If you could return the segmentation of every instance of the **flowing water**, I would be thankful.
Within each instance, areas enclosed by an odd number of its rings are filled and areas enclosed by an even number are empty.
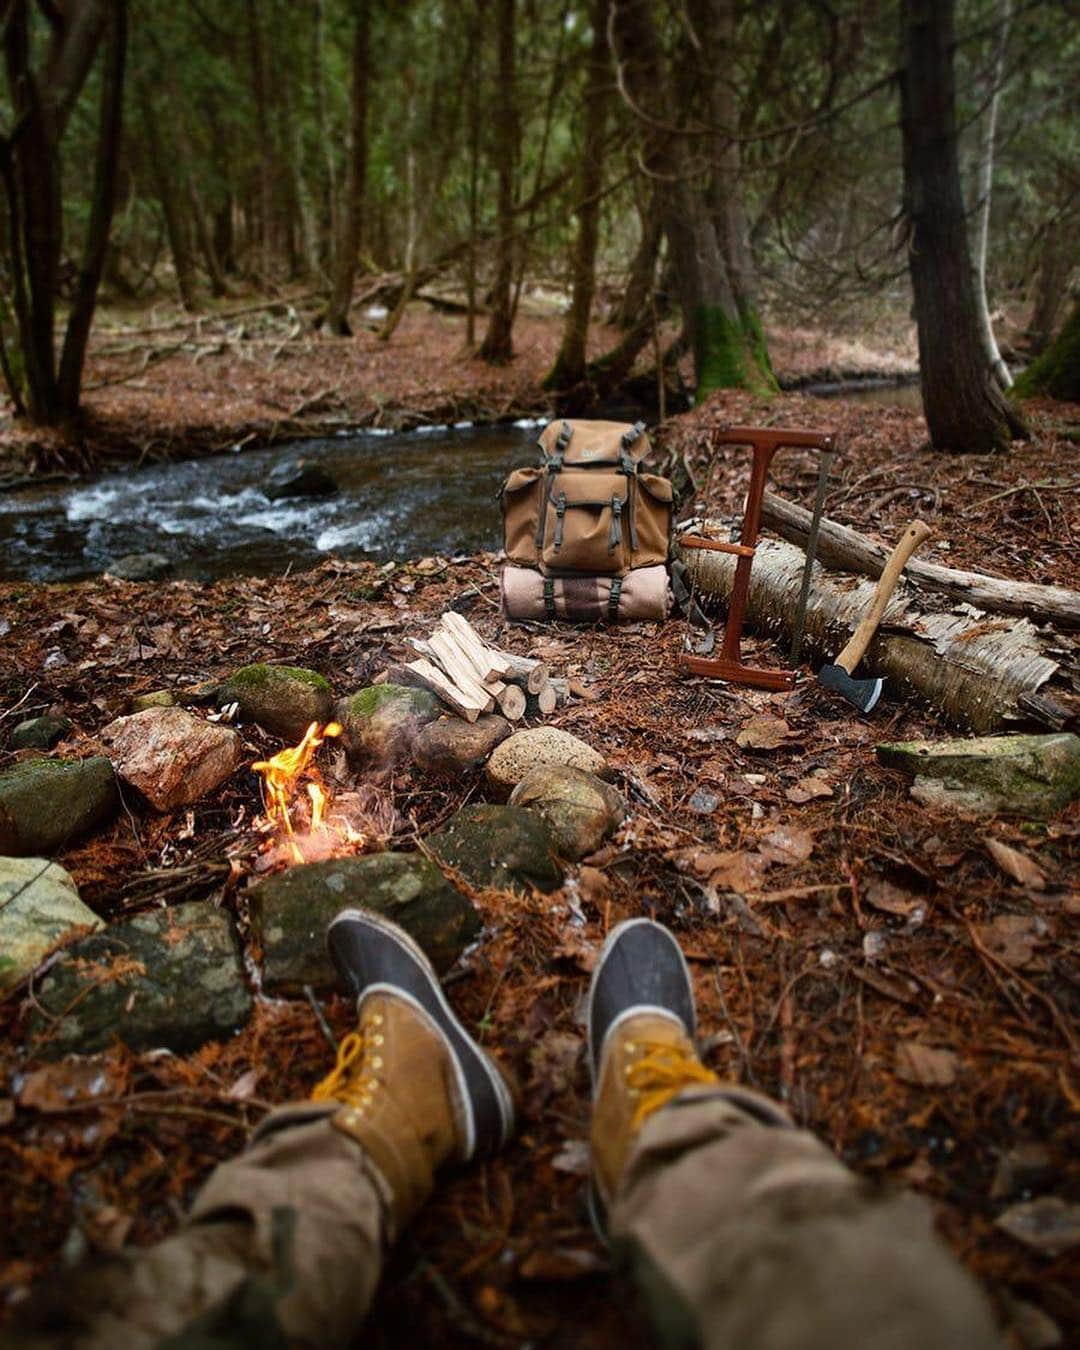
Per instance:
[[[0,494],[0,578],[60,581],[99,574],[115,559],[132,553],[159,553],[170,559],[176,576],[207,579],[233,574],[265,575],[310,568],[328,556],[384,560],[498,549],[502,535],[497,490],[510,469],[535,461],[538,422],[487,427],[435,427],[403,434],[358,433],[187,462],[163,464],[69,484],[50,483]],[[274,469],[301,455],[326,467],[341,488],[335,497],[270,500],[264,490]],[[802,391],[866,402],[917,406],[918,386],[859,387],[848,383]]]

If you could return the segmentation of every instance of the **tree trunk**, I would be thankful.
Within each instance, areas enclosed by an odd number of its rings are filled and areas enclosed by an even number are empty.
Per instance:
[[[260,260],[259,269],[264,284],[270,284],[274,238],[276,171],[276,153],[271,129],[265,39],[258,8],[258,0],[246,0],[249,52],[256,117],[256,128],[259,146],[258,169],[259,215],[258,219]]]
[[[1043,393],[1061,401],[1080,402],[1080,301],[1076,301],[1061,332],[1051,345],[1020,377],[1014,387],[1014,393],[1021,398]]]
[[[81,265],[71,304],[59,368],[58,393],[61,417],[72,418],[78,413],[87,344],[107,255],[111,225],[115,208],[122,133],[125,70],[127,49],[127,0],[116,0],[110,16],[101,86],[101,104],[92,196]]]
[[[924,411],[933,447],[958,452],[981,453],[1007,450],[1012,439],[1028,435],[1025,425],[989,377],[982,350],[958,166],[953,59],[955,40],[953,29],[954,0],[903,0],[903,50],[900,77],[905,215],[909,232],[909,265],[915,305]]]
[[[937,708],[952,722],[981,734],[1037,723],[1058,729],[1076,716],[1076,701],[1067,672],[1062,672],[1053,637],[1043,638],[1027,619],[1011,619],[995,625],[967,612],[934,612],[922,607],[915,588],[902,581],[887,606],[886,621],[872,641],[859,671],[884,676],[887,687],[900,696],[917,696]],[[760,540],[752,567],[746,617],[751,628],[786,640],[790,637],[805,561],[804,551],[784,541]],[[803,650],[820,662],[832,661],[869,608],[876,584],[816,569],[806,614]],[[726,599],[730,596],[736,561],[731,555],[687,549],[681,553],[697,593]]]
[[[614,316],[614,324],[621,329],[632,329],[639,321],[653,294],[657,262],[663,233],[658,191],[650,185],[645,202],[638,207],[641,232],[640,240],[631,263],[622,299]]]
[[[560,349],[553,366],[544,383],[549,388],[568,389],[585,380],[588,333],[595,287],[595,268],[599,239],[599,229],[604,170],[604,137],[610,75],[607,29],[608,0],[593,0],[591,15],[592,39],[585,93],[585,129],[577,197],[578,230],[573,261],[572,297]]]
[[[497,219],[498,233],[495,276],[492,288],[492,306],[488,329],[477,355],[491,363],[505,363],[513,358],[512,331],[513,326],[512,295],[515,237],[514,214],[514,188],[518,146],[515,75],[515,0],[497,0],[498,96],[495,113],[497,123],[493,145],[498,184]]]
[[[1026,333],[1031,352],[1036,356],[1043,352],[1050,343],[1056,321],[1067,293],[1067,286],[1075,250],[1063,215],[1045,224],[1041,233],[1039,253],[1031,315],[1028,322]]]
[[[150,174],[162,208],[180,296],[184,309],[194,313],[199,307],[197,276],[189,222],[173,166],[173,158],[163,139],[152,92],[145,78],[138,78],[136,85]]]
[[[976,199],[973,212],[976,222],[973,265],[975,298],[978,310],[978,323],[984,358],[999,386],[1004,390],[1009,389],[1014,381],[1000,353],[992,327],[987,294],[986,267],[989,233],[996,127],[1001,86],[1004,79],[1007,42],[1012,15],[1012,0],[1000,0],[998,17],[999,29],[996,41],[989,102],[984,117],[976,178]]]
[[[620,0],[614,11],[614,32],[621,87],[634,108],[649,111],[642,123],[642,158],[646,172],[660,184],[661,214],[685,330],[692,347],[699,403],[718,387],[738,387],[765,392],[775,389],[775,381],[760,359],[760,344],[750,340],[745,332],[708,201],[693,172],[692,151],[682,136],[672,130],[675,103],[664,69],[651,0]]]
[[[332,290],[324,321],[331,332],[341,335],[352,334],[348,319],[361,241],[367,166],[367,127],[369,92],[370,0],[359,0],[353,37],[349,145],[345,198],[335,250]]]

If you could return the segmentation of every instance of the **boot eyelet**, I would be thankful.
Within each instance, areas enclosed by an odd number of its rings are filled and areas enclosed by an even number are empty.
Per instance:
[[[373,1045],[377,1046],[382,1046],[384,1042],[384,1037],[380,1034],[376,1034],[373,1038]]]
[[[383,1066],[383,1061],[381,1057],[375,1056],[370,1063],[373,1070],[380,1070]]]

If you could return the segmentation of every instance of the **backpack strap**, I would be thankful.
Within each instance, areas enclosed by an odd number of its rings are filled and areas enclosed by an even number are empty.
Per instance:
[[[563,420],[552,454],[545,461],[545,466],[549,474],[556,474],[562,471],[565,452],[573,435],[573,428],[569,422]]]
[[[548,577],[544,577],[543,582],[543,591],[545,610],[547,617],[552,620],[557,617],[556,612],[554,596],[554,578]]]
[[[619,605],[623,583],[623,577],[615,577],[612,581],[608,602],[608,617],[610,623],[618,623]]]

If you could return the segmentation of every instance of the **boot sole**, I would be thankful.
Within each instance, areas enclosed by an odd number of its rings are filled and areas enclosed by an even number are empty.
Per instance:
[[[515,1125],[515,1112],[512,1095],[499,1068],[466,1030],[447,1001],[435,971],[423,950],[404,930],[370,910],[346,909],[337,915],[326,930],[331,957],[341,976],[355,993],[359,1003],[372,993],[383,992],[406,1000],[424,1019],[446,1044],[457,1083],[465,1121],[465,1160],[500,1147],[512,1136]],[[406,959],[399,983],[390,978],[359,985],[352,965],[335,949],[335,934],[342,939],[348,931],[359,941],[366,929],[391,942]],[[478,1114],[488,1118],[478,1121]]]

